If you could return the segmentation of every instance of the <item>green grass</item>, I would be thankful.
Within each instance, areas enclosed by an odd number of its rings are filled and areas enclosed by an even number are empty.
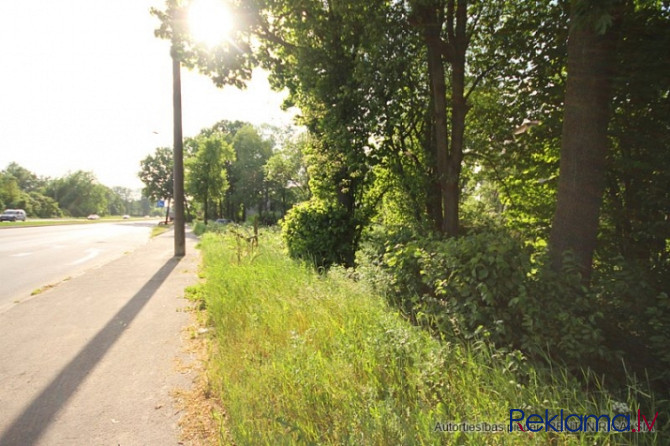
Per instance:
[[[166,232],[171,229],[172,229],[173,225],[158,225],[154,227],[153,226],[150,237],[153,238]]]
[[[216,339],[209,370],[213,396],[220,398],[227,412],[226,433],[222,432],[221,443],[241,445],[283,445],[306,444],[337,445],[530,444],[627,444],[631,434],[559,434],[535,433],[469,434],[436,432],[437,423],[484,422],[508,425],[511,408],[563,408],[577,414],[613,414],[612,401],[598,392],[585,393],[580,384],[565,373],[532,368],[519,352],[499,352],[480,339],[467,344],[454,340],[438,340],[403,319],[365,286],[350,279],[346,271],[334,270],[325,277],[286,258],[276,232],[261,232],[259,248],[238,244],[232,235],[205,233],[202,242],[205,281],[194,294],[204,300]],[[654,442],[656,437],[648,433],[643,440]],[[627,402],[635,410],[635,402]]]

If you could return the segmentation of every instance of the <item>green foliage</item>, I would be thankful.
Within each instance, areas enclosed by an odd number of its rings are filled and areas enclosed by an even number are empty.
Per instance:
[[[172,199],[174,186],[173,177],[173,157],[172,150],[167,147],[160,147],[155,150],[154,154],[146,156],[140,163],[140,171],[138,175],[140,179],[144,184],[143,195],[148,198],[154,201],[163,199],[168,200]]]
[[[235,153],[235,162],[229,165],[228,172],[230,183],[230,189],[227,195],[229,217],[237,221],[246,219],[247,213],[250,209],[254,209],[261,216],[265,213],[267,202],[267,187],[264,167],[272,153],[272,145],[270,140],[262,137],[256,128],[249,124],[240,127],[232,136],[232,143]]]
[[[65,214],[74,217],[81,217],[93,214],[106,215],[108,202],[107,195],[109,189],[105,186],[98,183],[93,172],[77,171],[62,178],[57,179],[50,182],[46,189],[47,195],[54,199]]]
[[[3,172],[3,176],[15,179],[17,188],[27,193],[40,191],[39,190],[44,186],[47,181],[38,177],[37,175],[14,162],[8,164]]]
[[[40,192],[32,191],[27,194],[23,193],[22,198],[14,207],[24,209],[28,214],[28,215],[40,218],[46,218],[61,217],[63,213],[58,204],[54,199]]]
[[[122,187],[109,188],[98,183],[94,175],[90,172],[77,171],[60,178],[53,179],[40,177],[15,163],[10,163],[4,171],[0,172],[0,208],[16,208],[25,210],[29,218],[46,218],[61,217],[65,214],[77,217],[85,216],[91,213],[118,215],[126,214],[133,215],[148,215],[151,211],[151,204],[145,199],[136,199],[132,190]]]
[[[294,204],[309,199],[308,181],[303,152],[305,147],[308,143],[308,134],[298,136],[295,140],[284,141],[283,147],[273,153],[264,166],[265,175],[267,182],[271,201],[278,204],[274,207],[279,208],[282,218]]]
[[[417,323],[427,327],[440,336],[470,339],[483,333],[498,347],[517,348],[539,359],[548,354],[572,366],[579,365],[585,356],[596,355],[601,358],[605,354],[598,323],[602,316],[595,300],[580,286],[579,277],[567,268],[561,276],[551,275],[538,259],[531,260],[531,252],[519,240],[500,228],[489,227],[485,232],[474,232],[456,239],[422,238],[405,230],[389,236],[370,235],[360,258],[364,276],[373,277],[378,288],[386,292],[387,299]]]
[[[198,220],[193,223],[192,228],[193,232],[196,236],[200,236],[204,234],[207,230],[207,224],[206,226],[204,222]]]
[[[157,37],[171,41],[173,55],[179,58],[182,64],[190,68],[197,67],[200,72],[210,77],[217,86],[233,85],[239,88],[243,88],[246,81],[250,79],[255,60],[251,52],[251,37],[246,32],[255,20],[251,20],[248,2],[227,2],[226,7],[234,17],[241,18],[233,21],[226,38],[213,47],[203,42],[198,42],[188,31],[187,21],[188,9],[188,3],[177,0],[165,0],[166,9],[162,10],[152,7],[149,12],[160,20],[159,28],[153,32]]]
[[[519,2],[513,11],[504,13],[505,23],[499,33],[477,37],[488,41],[493,54],[483,54],[479,63],[498,60],[495,71],[501,75],[492,80],[484,79],[470,99],[472,109],[466,134],[467,157],[474,158],[464,170],[465,184],[463,195],[464,200],[478,197],[487,203],[486,212],[492,211],[504,216],[507,225],[531,240],[548,238],[552,218],[555,211],[560,141],[566,74],[566,52],[568,12],[565,3],[547,2]],[[507,60],[500,62],[498,58],[502,54],[507,54]]]
[[[7,208],[15,208],[25,210],[29,218],[34,217],[42,218],[57,217],[63,215],[56,202],[50,197],[45,195],[45,188],[49,181],[48,179],[40,178],[36,175],[28,170],[13,162],[8,165],[0,174],[0,210]]]
[[[113,215],[121,215],[125,214],[132,215],[147,215],[139,209],[139,204],[135,198],[134,192],[130,188],[115,186],[111,190],[116,197],[113,202],[117,208],[113,212],[110,208],[110,213]]]
[[[593,279],[592,290],[597,297],[604,317],[602,324],[608,346],[627,363],[628,368],[641,376],[646,374],[655,386],[666,390],[670,382],[670,347],[667,342],[670,337],[670,300],[668,296],[670,289],[670,261],[651,270],[638,262],[625,260],[621,255],[610,260],[597,269]]]
[[[670,100],[670,79],[664,74],[670,70],[670,56],[666,50],[670,43],[670,14],[660,15],[654,2],[638,2],[634,11],[631,7],[622,18],[621,31],[626,37],[621,39],[618,46],[617,73],[614,80],[613,118],[610,127],[612,149],[609,154],[609,164],[604,205],[602,209],[601,244],[601,256],[611,258],[621,255],[630,264],[646,265],[648,271],[660,268],[670,255],[666,243],[670,236],[670,221],[667,217],[670,200],[670,170],[662,167],[670,164]]]
[[[195,155],[186,160],[186,189],[195,199],[201,202],[204,213],[205,224],[209,217],[208,206],[210,201],[218,203],[223,200],[228,184],[225,166],[234,160],[235,154],[229,143],[225,141],[224,136],[218,133],[207,135],[202,134],[194,139],[195,148]]]
[[[493,349],[489,343],[480,339],[466,342],[450,337],[443,342],[414,327],[388,307],[361,282],[352,282],[345,270],[334,268],[325,276],[286,258],[274,232],[262,231],[258,254],[236,261],[236,243],[232,235],[205,234],[202,241],[205,284],[190,293],[204,300],[209,322],[213,327],[214,345],[208,377],[213,397],[220,398],[227,415],[220,431],[232,444],[324,444],[416,445],[435,444],[505,444],[523,442],[528,434],[483,434],[447,433],[436,431],[436,423],[479,422],[506,423],[510,407],[567,408],[576,413],[613,413],[614,402],[603,392],[585,393],[579,383],[558,367],[551,372],[532,367],[520,353]],[[561,435],[559,444],[604,444],[621,440],[621,434],[601,432],[597,434]],[[540,431],[532,439],[538,444],[554,444],[558,438]],[[635,411],[644,397],[633,390],[624,400]],[[640,436],[640,442],[658,442],[660,434]]]
[[[282,235],[291,257],[306,260],[313,263],[317,267],[327,268],[334,264],[352,266],[357,242],[354,238],[358,232],[356,225],[349,217],[346,209],[331,203],[313,199],[294,206],[286,215],[282,223]]]
[[[219,123],[238,159],[226,166],[230,187],[218,212],[239,222],[252,210],[265,215],[267,223],[285,212],[284,236],[291,255],[325,267],[337,262],[351,265],[361,230],[372,220],[373,209],[385,229],[372,231],[360,257],[359,273],[373,278],[390,300],[414,320],[444,334],[457,332],[466,338],[485,332],[497,345],[519,347],[534,355],[550,355],[573,365],[590,356],[589,365],[611,364],[608,350],[668,381],[661,368],[667,366],[667,289],[670,228],[667,212],[670,196],[668,115],[670,28],[667,1],[568,1],[444,2],[428,0],[397,2],[259,0],[234,4],[245,11],[234,32],[235,52],[229,42],[208,55],[162,12],[161,37],[175,37],[175,51],[189,65],[196,65],[218,83],[243,83],[255,62],[270,70],[273,86],[289,90],[287,105],[297,105],[311,138],[301,151],[308,169],[296,169],[289,151],[280,153],[255,130],[240,123]],[[566,85],[569,24],[618,32],[609,135],[611,146],[592,288],[585,290],[569,256],[559,274],[548,271],[543,255],[555,212]],[[467,113],[462,160],[456,156],[447,175],[458,178],[456,190],[466,216],[461,239],[441,240],[427,235],[447,213],[438,181],[446,176],[438,162],[437,142],[452,141],[444,150],[453,151],[461,141],[455,138]],[[426,24],[433,25],[443,67],[429,72]],[[309,191],[299,198],[293,196],[296,172],[309,174]],[[446,115],[437,122],[431,97],[446,98]],[[444,94],[430,87],[437,73],[446,79]],[[291,204],[313,193],[315,199],[286,213]],[[459,67],[464,67],[462,80],[454,77]],[[617,348],[617,335],[628,339]],[[570,198],[577,210],[587,207]],[[467,39],[454,40],[465,29]],[[589,166],[580,164],[589,179]],[[12,196],[11,180],[5,189]]]
[[[244,222],[250,217],[259,216],[261,224],[273,224],[294,204],[307,198],[308,192],[302,149],[305,143],[290,130],[267,125],[258,127],[239,121],[232,122],[223,120],[201,131],[197,137],[185,139],[185,148],[187,172],[187,189],[199,199],[202,210],[207,209],[208,217],[223,217],[238,222]],[[216,138],[222,145],[222,157],[216,162],[213,146],[204,151],[206,140]]]

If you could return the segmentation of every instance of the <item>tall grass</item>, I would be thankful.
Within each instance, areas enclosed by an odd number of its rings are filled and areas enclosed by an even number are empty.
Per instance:
[[[408,323],[362,284],[349,279],[346,271],[334,270],[325,277],[287,258],[281,246],[278,235],[271,231],[261,233],[258,247],[241,244],[230,235],[206,233],[202,240],[205,282],[201,291],[216,338],[210,373],[212,391],[226,407],[228,433],[236,445],[293,445],[297,444],[358,445],[507,444],[619,444],[638,440],[630,434],[481,433],[441,432],[446,423],[488,423],[509,426],[509,409],[564,409],[577,414],[613,414],[611,399],[585,395],[579,384],[564,373],[536,370],[529,366],[520,353],[494,350],[483,339],[466,344],[460,342],[434,339],[426,332]],[[652,443],[654,433],[638,436]]]

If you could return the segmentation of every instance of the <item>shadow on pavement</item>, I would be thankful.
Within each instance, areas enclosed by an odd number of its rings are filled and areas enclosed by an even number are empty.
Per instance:
[[[117,313],[105,326],[61,371],[51,382],[12,423],[0,437],[0,446],[23,446],[35,444],[50,424],[57,413],[73,395],[81,383],[119,338],[127,327],[179,263],[180,258],[171,258],[148,281]]]

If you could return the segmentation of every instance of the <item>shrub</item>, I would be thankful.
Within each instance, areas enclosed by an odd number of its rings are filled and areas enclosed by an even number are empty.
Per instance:
[[[618,256],[597,268],[593,278],[593,291],[602,307],[604,315],[601,325],[605,333],[606,341],[611,348],[617,351],[636,372],[643,372],[646,368],[651,380],[660,383],[662,388],[667,389],[670,384],[670,347],[668,343],[670,336],[670,299],[668,295],[670,288],[670,267],[660,264],[654,270]]]
[[[207,228],[207,227],[204,222],[198,220],[194,222],[192,226],[193,228],[193,233],[198,236],[202,235],[206,232]]]
[[[375,275],[377,288],[383,287],[389,302],[401,309],[414,322],[428,327],[437,335],[451,337],[455,335],[467,339],[483,334],[499,347],[520,348],[528,354],[544,357],[548,352],[555,358],[575,366],[587,355],[603,356],[602,338],[597,325],[602,316],[595,298],[581,286],[578,275],[569,269],[570,261],[561,275],[553,274],[545,267],[541,256],[532,261],[531,250],[505,230],[487,228],[486,232],[469,234],[458,238],[444,239],[433,237],[418,237],[405,229],[386,236],[386,242],[380,245],[378,241],[384,239],[369,236],[363,246],[366,259],[361,262],[365,269],[375,268],[383,273],[363,274],[368,277]],[[386,283],[382,284],[378,277],[383,277]]]
[[[282,223],[282,235],[291,257],[313,262],[315,266],[327,268],[334,264],[341,264],[347,266],[353,266],[354,253],[359,231],[355,220],[350,217],[344,208],[336,205],[319,200],[311,200],[294,206],[286,215]]]

